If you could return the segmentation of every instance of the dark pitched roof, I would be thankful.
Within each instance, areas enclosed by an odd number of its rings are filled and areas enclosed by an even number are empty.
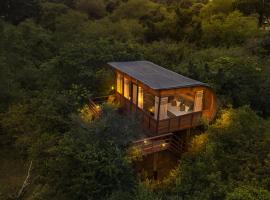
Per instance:
[[[186,87],[197,86],[207,86],[207,84],[194,80],[164,68],[153,63],[148,61],[133,61],[129,62],[112,62],[108,63],[109,65],[118,70],[143,83],[153,89],[159,90],[160,89],[169,89]]]

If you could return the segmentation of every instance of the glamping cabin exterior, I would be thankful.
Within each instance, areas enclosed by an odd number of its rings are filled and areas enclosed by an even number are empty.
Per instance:
[[[217,108],[216,96],[214,92],[207,84],[194,80],[171,71],[148,61],[134,61],[130,62],[112,62],[108,63],[115,71],[115,95],[117,101],[124,110],[131,113],[135,112],[141,116],[143,126],[151,132],[153,136],[159,136],[169,134],[196,127],[202,124],[202,119],[208,120],[210,122],[214,119]]]

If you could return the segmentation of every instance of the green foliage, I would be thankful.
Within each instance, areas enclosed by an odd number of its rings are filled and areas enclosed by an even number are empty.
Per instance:
[[[157,195],[151,191],[147,188],[146,184],[140,183],[142,184],[139,184],[135,197],[132,199],[137,200],[159,200],[162,199],[157,196],[159,195]]]
[[[64,46],[64,44],[68,43],[71,41],[76,41],[80,36],[80,31],[84,26],[88,19],[87,15],[83,13],[81,13],[77,11],[71,10],[65,14],[58,16],[55,21],[55,34],[54,32],[55,38],[59,46]]]
[[[253,99],[257,92],[259,88],[258,87],[260,83],[260,77],[261,69],[257,65],[256,61],[249,59],[244,59],[225,57],[221,57],[210,62],[208,66],[211,76],[212,82],[216,90],[220,95],[224,96],[231,98],[232,105],[236,105],[236,106],[249,104]],[[224,93],[226,90],[226,96]]]
[[[160,65],[170,69],[175,69],[179,64],[180,63],[184,61],[184,59],[188,56],[191,51],[192,47],[190,44],[186,43],[177,43],[170,41],[161,41],[159,42],[154,42],[150,44],[144,46],[144,56],[146,60],[150,60]]]
[[[94,0],[96,1],[90,0],[78,0],[80,1],[76,2],[76,8],[81,11],[87,13],[89,18],[98,19],[99,19],[105,16],[106,14],[106,10],[105,5],[103,0]]]
[[[268,104],[269,105],[267,98],[269,94],[266,89],[269,83],[268,78],[264,76],[267,72],[260,60],[256,57],[248,55],[243,48],[232,48],[228,49],[224,48],[211,48],[204,50],[195,52],[185,58],[182,65],[176,66],[175,70],[181,73],[194,78],[195,79],[210,83],[215,89],[219,98],[221,105],[231,105],[236,106],[251,105],[252,108],[265,114],[269,112],[267,108],[261,109],[261,106]],[[255,95],[258,98],[254,98]]]
[[[41,12],[39,22],[43,27],[50,30],[55,31],[56,21],[57,17],[58,17],[63,14],[66,14],[68,10],[68,8],[66,5],[57,3],[55,3],[45,2],[41,4]]]
[[[114,106],[104,105],[103,117],[95,122],[79,119],[79,116],[90,117],[87,108],[88,98],[110,94],[113,81],[113,73],[107,66],[107,62],[116,61],[149,60],[187,76],[211,84],[218,96],[221,107],[250,105],[257,113],[266,118],[270,116],[269,33],[258,28],[269,18],[269,5],[267,1],[253,0],[199,0],[166,1],[138,0],[80,0],[2,0],[0,6],[0,145],[8,151],[16,150],[23,160],[33,159],[34,163],[33,179],[23,199],[108,199],[112,200],[121,199],[197,199],[269,199],[269,127],[264,126],[264,121],[246,107],[225,112],[217,122],[207,132],[206,144],[198,142],[199,147],[184,158],[178,170],[176,184],[157,193],[138,183],[131,169],[131,163],[126,157],[125,149],[128,143],[144,133],[137,128],[136,118],[129,119],[119,114]],[[226,118],[229,114],[230,123],[226,124]]]
[[[226,200],[253,200],[257,199],[264,200],[269,200],[270,198],[270,192],[264,189],[251,187],[249,186],[242,186],[238,188],[237,188],[231,193],[228,194],[226,198]]]
[[[109,68],[104,68],[109,61],[116,60],[135,60],[140,58],[140,53],[136,47],[132,43],[124,42],[126,43],[116,41],[106,40],[100,39],[102,40],[97,40],[90,43],[81,43],[74,45],[74,44],[67,46],[62,51],[61,49],[60,55],[47,63],[45,67],[49,69],[49,75],[56,77],[53,79],[58,82],[60,89],[70,89],[73,84],[85,87],[95,95],[101,95],[106,92],[110,91],[113,81],[113,77],[112,72],[107,69]]]
[[[254,37],[258,34],[257,18],[252,16],[247,17],[237,11],[231,13],[227,16],[219,14],[220,15],[214,15],[208,20],[203,20],[202,25],[203,36],[202,40],[205,45],[211,45],[216,46],[220,45],[231,46],[240,44],[244,43],[248,39]]]
[[[242,12],[246,14],[251,14],[255,13],[259,15],[259,24],[261,24],[266,20],[269,18],[270,14],[270,6],[269,1],[259,0],[235,0],[234,4],[235,8],[239,9]]]
[[[208,141],[202,151],[196,154],[187,155],[180,166],[181,174],[177,183],[176,192],[187,199],[224,199],[228,194],[228,199],[234,199],[243,185],[250,184],[250,186],[255,186],[260,185],[262,188],[261,194],[267,197],[269,188],[269,160],[269,154],[268,147],[270,140],[264,121],[260,118],[248,107],[244,107],[237,110],[230,110],[223,112],[220,118],[208,131]],[[250,194],[260,193],[259,190],[250,191]],[[239,186],[239,190],[233,190]]]
[[[228,14],[232,12],[233,10],[233,4],[235,0],[211,0],[213,1],[209,1],[209,3],[204,6],[201,13],[201,16],[205,18],[210,18],[214,15],[219,14]]]
[[[3,17],[3,19],[12,23],[17,24],[24,20],[28,18],[33,18],[38,17],[40,9],[40,1],[38,0],[2,0],[0,3],[0,9],[1,17]]]
[[[32,151],[36,162],[36,166],[41,175],[40,179],[37,183],[47,185],[50,189],[44,193],[39,195],[48,197],[52,199],[103,199],[111,194],[119,191],[132,192],[136,185],[134,177],[127,158],[123,149],[129,141],[137,137],[136,122],[118,114],[115,109],[105,106],[102,118],[95,123],[85,124],[74,118],[71,130],[58,140],[51,135],[47,134],[40,138],[34,146]],[[57,146],[54,145],[57,141]]]
[[[104,18],[96,21],[92,21],[87,24],[82,31],[82,37],[84,37],[90,40],[93,40],[93,38],[104,38],[108,39],[109,38],[120,41],[124,41],[133,40],[140,41],[144,39],[144,33],[145,29],[144,28],[137,20],[129,19],[123,19],[115,22],[111,20],[108,18]]]
[[[132,19],[140,19],[142,18],[150,12],[158,9],[160,5],[149,0],[131,0],[124,3],[122,3],[114,12],[112,18],[115,19],[121,19],[125,18]],[[135,8],[137,9],[134,9]]]

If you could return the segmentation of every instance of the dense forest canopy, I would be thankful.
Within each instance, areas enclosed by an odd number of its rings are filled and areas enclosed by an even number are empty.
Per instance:
[[[0,199],[15,199],[24,179],[13,180],[11,168],[21,162],[23,178],[31,160],[33,164],[30,184],[20,198],[29,200],[40,199],[74,200],[99,199],[121,200],[128,199],[140,200],[179,199],[222,199],[233,200],[270,199],[270,125],[269,121],[270,111],[270,2],[266,0],[83,0],[1,0],[0,5],[0,157],[0,195]],[[110,93],[113,82],[112,72],[106,64],[110,61],[131,61],[133,60],[149,60],[176,72],[209,84],[217,93],[220,111],[215,123],[206,127],[203,135],[195,137],[189,152],[183,158],[174,173],[158,186],[140,182],[136,177],[125,151],[128,142],[142,134],[144,130],[138,130],[137,121],[133,116],[128,118],[118,113],[113,105],[104,105],[103,117],[93,122],[89,122],[86,105],[89,97],[106,95]]]

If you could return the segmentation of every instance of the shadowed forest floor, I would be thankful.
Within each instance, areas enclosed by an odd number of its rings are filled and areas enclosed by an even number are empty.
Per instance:
[[[27,173],[27,169],[28,163],[16,153],[15,153],[13,149],[8,149],[2,150],[1,148],[0,153],[1,151],[0,158],[0,199],[2,199],[5,197],[10,197],[16,195],[20,188],[24,180]]]
[[[155,155],[157,159],[156,166],[157,176],[157,180],[161,180],[165,178],[170,174],[170,171],[176,168],[179,160],[174,154],[169,151],[166,150],[166,151],[159,152]],[[141,160],[136,163],[136,169],[142,179],[147,178],[148,178],[152,179],[154,175],[154,154],[152,154],[142,158]]]

